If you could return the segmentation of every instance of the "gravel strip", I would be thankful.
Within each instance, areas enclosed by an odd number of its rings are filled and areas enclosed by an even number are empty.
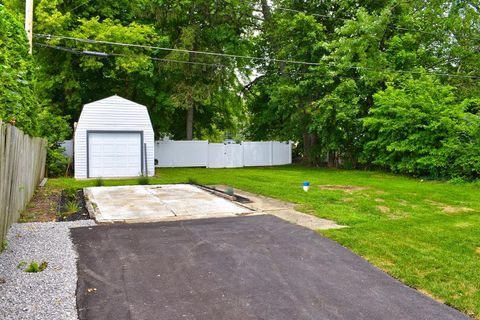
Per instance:
[[[76,302],[77,271],[76,264],[77,255],[70,237],[70,228],[95,225],[94,220],[82,220],[70,222],[24,223],[13,224],[7,236],[8,246],[6,250],[0,254],[0,319],[77,319]],[[32,260],[39,264],[43,261],[48,261],[48,266],[42,273],[28,273],[18,267],[19,263],[24,262],[28,265]]]

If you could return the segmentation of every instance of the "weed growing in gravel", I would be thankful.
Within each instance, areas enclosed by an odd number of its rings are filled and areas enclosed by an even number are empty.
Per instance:
[[[17,268],[20,269],[24,269],[27,264],[27,262],[23,261],[22,261],[18,263]]]
[[[8,242],[5,238],[4,240],[2,240],[0,247],[0,252],[1,252],[7,249],[8,247]]]
[[[103,178],[99,177],[100,178],[96,178],[95,182],[95,186],[104,186],[104,182]]]
[[[37,262],[33,261],[32,261],[28,267],[23,271],[31,273],[36,273],[44,271],[47,267],[48,266],[48,262],[44,261],[40,263],[40,266]]]

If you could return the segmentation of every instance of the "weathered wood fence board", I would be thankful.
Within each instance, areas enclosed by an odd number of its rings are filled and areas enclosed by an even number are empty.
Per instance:
[[[46,149],[46,140],[39,138],[33,138],[25,134],[19,129],[8,124],[5,124],[0,121],[0,242],[4,239],[10,225],[18,220],[22,211],[23,211],[34,193],[36,187],[43,178],[45,173]]]

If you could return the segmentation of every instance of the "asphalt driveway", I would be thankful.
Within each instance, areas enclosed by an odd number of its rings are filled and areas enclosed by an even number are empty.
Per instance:
[[[304,228],[293,225],[273,216],[258,216],[122,225],[110,225],[72,229],[72,236],[79,254],[77,300],[80,319],[265,319],[436,319],[467,319],[462,313],[436,302],[390,277],[340,245]]]

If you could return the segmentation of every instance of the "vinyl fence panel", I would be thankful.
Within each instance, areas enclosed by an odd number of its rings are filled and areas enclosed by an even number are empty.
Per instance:
[[[272,142],[268,141],[269,142],[244,142],[244,166],[270,166],[273,164],[272,157]]]
[[[174,161],[173,163],[174,155],[174,144],[169,141],[156,141],[155,144],[154,154],[155,160],[155,166],[160,167],[174,167]]]
[[[226,144],[225,147],[225,152],[224,167],[229,168],[243,167],[244,165],[243,166],[244,149],[243,144]]]
[[[60,142],[60,147],[64,148],[63,153],[63,155],[71,159],[73,158],[73,139],[69,140],[65,140],[62,142]]]
[[[208,145],[208,163],[207,167],[212,168],[230,168],[243,167],[243,144],[230,144],[216,143],[212,143]]]
[[[290,142],[243,142],[239,144],[209,143],[206,141],[177,141],[169,140],[155,142],[155,157],[157,167],[197,167],[220,168],[232,168],[248,166],[265,166],[289,164],[292,160],[291,155],[292,147]]]
[[[225,147],[226,145],[222,143],[210,143],[208,146],[208,168],[224,168],[225,166],[225,154],[226,152]]]
[[[272,142],[272,161],[273,161],[272,165],[284,165],[292,163],[291,156],[292,151],[290,142]]]
[[[208,147],[208,141],[175,141],[174,144],[174,154],[173,152],[174,160],[173,162],[175,167],[207,167]]]
[[[162,167],[207,167],[208,149],[208,141],[178,141],[168,140],[166,141],[157,141],[155,144],[155,158],[158,162],[157,166]]]

